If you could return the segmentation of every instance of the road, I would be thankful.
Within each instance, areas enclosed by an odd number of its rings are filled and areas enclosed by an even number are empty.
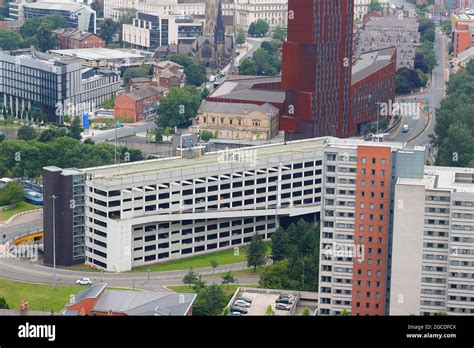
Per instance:
[[[401,125],[407,124],[410,130],[406,133],[402,133],[402,127],[398,128],[391,138],[391,140],[402,142],[408,142],[409,145],[421,145],[430,147],[430,135],[434,133],[434,129],[436,125],[436,110],[446,95],[446,83],[449,77],[448,55],[447,48],[447,38],[437,28],[436,33],[434,47],[438,60],[438,64],[434,69],[432,73],[431,82],[430,86],[422,93],[411,96],[399,98],[405,102],[425,102],[429,104],[431,114],[422,114],[418,117],[414,115],[402,117]]]
[[[146,272],[108,273],[110,272],[96,272],[74,271],[61,269],[57,269],[57,284],[68,285],[74,285],[75,281],[83,277],[89,277],[94,283],[101,282],[105,282],[114,287],[123,287],[147,290],[150,291],[166,291],[165,286],[172,285],[182,285],[182,278],[189,271],[185,270],[161,272],[151,272],[149,276]],[[31,261],[17,259],[10,257],[7,258],[3,257],[0,260],[0,277],[26,282],[37,283],[54,284],[53,269]],[[223,279],[219,276],[213,275],[213,269],[210,267],[194,269],[196,272],[202,275],[203,280],[209,283],[216,283],[220,284]],[[245,263],[218,266],[214,273],[239,270],[246,267]],[[259,276],[241,276],[237,277],[237,284],[258,284]]]
[[[14,219],[10,224],[0,225],[0,241],[3,242],[8,239],[12,237],[27,233],[37,232],[43,230],[43,223],[42,210],[21,215]]]

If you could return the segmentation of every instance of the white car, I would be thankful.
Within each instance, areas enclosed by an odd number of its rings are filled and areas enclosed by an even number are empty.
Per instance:
[[[250,303],[247,302],[243,300],[237,300],[234,302],[234,306],[249,307],[250,307]]]
[[[277,303],[275,307],[278,310],[285,310],[289,311],[291,309],[291,305],[283,303]]]
[[[91,282],[90,278],[83,278],[76,281],[77,286],[78,285],[92,285],[92,280]]]

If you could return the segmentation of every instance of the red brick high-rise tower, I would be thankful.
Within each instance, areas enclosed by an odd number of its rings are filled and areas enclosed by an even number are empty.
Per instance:
[[[352,55],[353,18],[354,0],[289,0],[288,7],[288,41],[283,44],[282,86],[287,92],[285,112],[281,119],[281,129],[286,131],[286,139],[291,140],[331,135],[344,138],[352,135],[350,115],[350,98]]]

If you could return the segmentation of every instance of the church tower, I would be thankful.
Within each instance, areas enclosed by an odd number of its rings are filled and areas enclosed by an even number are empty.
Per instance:
[[[225,28],[223,20],[222,8],[222,4],[221,0],[218,0],[218,9],[216,19],[216,24],[214,36],[214,42],[219,51],[220,46],[224,47],[225,43]]]
[[[206,0],[205,7],[205,21],[204,36],[208,38],[214,38],[215,35],[219,8],[220,6],[220,0]]]

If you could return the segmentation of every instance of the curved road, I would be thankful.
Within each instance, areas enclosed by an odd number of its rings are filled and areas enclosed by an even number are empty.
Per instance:
[[[164,291],[164,286],[171,285],[181,285],[183,277],[189,270],[170,271],[162,272],[150,272],[149,276],[147,272],[133,272],[119,273],[75,271],[60,269],[58,268],[56,274],[57,284],[68,285],[73,285],[79,279],[83,277],[89,277],[94,283],[101,282],[105,282],[114,287],[120,287],[137,288],[145,290]],[[53,273],[53,269],[30,261],[2,257],[0,260],[0,277],[26,282],[52,284],[54,283]],[[222,277],[213,274],[211,267],[194,269],[197,273],[201,274],[203,279],[209,283],[221,283]],[[245,263],[223,265],[216,268],[215,273],[225,272],[231,270],[237,270],[247,268]],[[237,284],[257,284],[260,276],[242,276],[237,278]]]
[[[400,125],[408,124],[410,129],[406,134],[402,132],[401,125],[391,137],[391,140],[402,142],[408,142],[409,145],[422,145],[430,148],[430,135],[434,134],[434,130],[436,125],[436,110],[446,95],[446,83],[449,77],[448,57],[447,48],[447,41],[446,36],[436,29],[435,41],[434,46],[438,61],[438,65],[434,69],[432,73],[431,82],[430,86],[422,93],[410,96],[400,97],[398,101],[412,102],[425,102],[429,104],[430,108],[430,115],[421,113],[419,118],[411,116],[404,116]]]

